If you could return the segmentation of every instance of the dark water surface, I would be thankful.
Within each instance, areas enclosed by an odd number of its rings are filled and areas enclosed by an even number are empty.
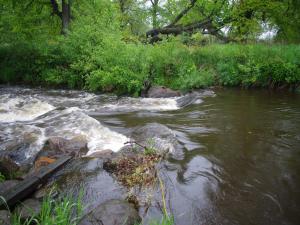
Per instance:
[[[139,125],[151,122],[157,122],[166,125],[174,131],[185,148],[182,160],[170,160],[170,166],[168,173],[174,185],[173,189],[169,190],[170,206],[178,224],[294,224],[300,224],[300,94],[273,93],[261,90],[219,90],[216,97],[206,98],[202,104],[192,105],[176,111],[160,112],[138,112],[97,118],[113,129],[125,134],[129,130],[123,128],[132,128]]]
[[[32,140],[31,148],[34,154],[40,149],[48,136],[62,136],[69,138],[79,134],[88,136],[90,151],[100,150],[101,146],[117,150],[135,128],[153,122],[165,125],[175,133],[183,149],[183,154],[178,158],[169,158],[165,172],[169,180],[167,192],[168,205],[175,218],[176,224],[182,225],[201,224],[205,225],[216,224],[243,224],[247,225],[288,224],[300,224],[300,94],[270,92],[263,90],[215,90],[216,96],[203,98],[204,102],[177,109],[174,99],[165,100],[137,99],[125,98],[121,100],[111,96],[89,94],[84,92],[35,90],[18,88],[0,88],[0,150],[8,147],[16,138],[22,142]]]

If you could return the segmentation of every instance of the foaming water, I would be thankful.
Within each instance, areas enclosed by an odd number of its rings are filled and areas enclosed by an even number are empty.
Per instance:
[[[57,136],[65,138],[70,139],[79,135],[85,136],[88,141],[88,146],[89,150],[88,154],[98,151],[109,149],[114,151],[118,151],[123,146],[126,141],[128,141],[127,137],[112,130],[104,126],[97,120],[87,115],[79,109],[75,107],[63,110],[57,114],[47,116],[43,118],[39,119],[34,122],[37,126],[41,126],[46,125],[45,134],[48,137],[52,137]]]
[[[0,137],[2,141],[0,148],[3,149],[13,148],[15,144],[24,142],[29,143],[28,151],[26,151],[26,158],[35,154],[41,149],[48,138],[57,136],[69,139],[73,138],[79,135],[86,137],[88,141],[89,154],[98,151],[109,149],[117,152],[128,140],[126,136],[111,129],[105,126],[99,121],[89,115],[103,114],[110,115],[116,113],[125,113],[139,111],[161,111],[161,112],[181,109],[178,103],[178,98],[139,98],[123,97],[119,98],[112,95],[98,95],[81,91],[32,89],[17,87],[2,87],[0,90],[0,129]]]
[[[48,103],[35,98],[29,97],[21,97],[11,98],[9,94],[0,96],[1,97],[0,104],[0,122],[6,122],[25,121],[29,121],[54,109],[55,107]]]

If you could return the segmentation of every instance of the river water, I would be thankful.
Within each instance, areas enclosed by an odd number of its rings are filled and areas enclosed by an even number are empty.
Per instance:
[[[118,151],[136,127],[155,122],[165,125],[174,132],[180,144],[182,153],[180,157],[168,159],[167,170],[172,186],[167,192],[170,200],[169,205],[176,222],[181,225],[196,224],[299,224],[300,218],[300,94],[276,93],[263,90],[240,90],[236,89],[209,91],[201,92],[194,103],[185,107],[180,107],[177,103],[178,99],[167,99],[119,98],[109,95],[99,95],[78,91],[33,89],[17,87],[0,87],[0,151],[5,151],[15,142],[27,142],[29,147],[21,161],[31,157],[39,151],[48,137],[57,136],[71,138],[77,135],[85,135],[88,139],[89,154],[106,149]]]

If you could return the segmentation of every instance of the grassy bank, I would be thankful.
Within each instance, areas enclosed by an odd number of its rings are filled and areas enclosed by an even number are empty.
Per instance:
[[[158,85],[163,85],[174,89],[187,90],[215,85],[248,87],[295,88],[300,83],[300,45],[240,45],[236,44],[224,45],[210,45],[203,47],[187,47],[175,40],[165,42],[155,45],[145,45],[138,43],[126,43],[114,37],[107,37],[101,40],[101,44],[91,45],[90,41],[83,42],[76,39],[79,35],[74,33],[66,38],[62,38],[48,42],[33,43],[29,42],[12,44],[3,44],[0,48],[0,83],[37,85],[60,88],[64,87],[107,92],[114,92],[118,94],[128,94],[138,96],[141,91],[146,80]]]

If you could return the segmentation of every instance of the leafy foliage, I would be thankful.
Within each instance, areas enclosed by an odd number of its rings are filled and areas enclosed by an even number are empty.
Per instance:
[[[261,45],[223,45],[193,46],[210,43],[215,40],[202,35],[190,36],[186,34],[176,37],[171,36],[154,45],[145,45],[131,28],[147,30],[148,24],[140,25],[132,23],[133,17],[132,10],[139,10],[140,22],[146,23],[148,8],[143,11],[142,5],[134,1],[120,1],[116,3],[106,0],[72,1],[72,12],[73,18],[68,35],[61,35],[60,22],[58,16],[53,15],[51,4],[42,4],[38,1],[12,1],[2,0],[0,10],[0,28],[2,32],[0,48],[0,83],[39,85],[54,87],[80,88],[95,91],[112,92],[137,96],[141,93],[145,81],[150,81],[155,85],[162,85],[176,89],[187,90],[215,85],[238,86],[263,86],[280,87],[285,85],[292,86],[299,84],[299,47],[295,45],[285,46],[275,45],[271,46]],[[266,3],[255,0],[241,2],[233,5],[225,1],[216,1],[216,5],[209,1],[203,1],[198,0],[196,4],[198,11],[193,8],[182,19],[182,24],[188,24],[196,18],[204,18],[204,14],[222,14],[222,18],[214,16],[214,21],[221,19],[217,23],[222,23],[229,18],[234,18],[228,33],[241,40],[260,33],[259,29],[254,32],[264,12],[272,15],[285,8],[288,1],[280,3],[270,0]],[[173,20],[186,5],[183,1],[167,1],[159,7],[158,24],[163,25]],[[275,23],[281,33],[284,31],[279,22],[280,18],[268,16],[268,24]],[[253,9],[259,9],[250,19],[245,18],[245,14]],[[120,2],[125,2],[125,11],[120,10]],[[246,27],[249,34],[238,28]],[[164,19],[160,20],[163,15]]]
[[[299,50],[299,46],[280,46],[250,45],[243,46],[237,45],[215,45],[200,49],[194,52],[198,64],[206,64],[210,67],[215,70],[216,74],[217,83],[228,86],[243,86],[248,87],[252,86],[259,87],[265,87],[267,86],[276,88],[277,87],[292,87],[298,85],[300,80],[300,65],[298,61],[300,57]]]

